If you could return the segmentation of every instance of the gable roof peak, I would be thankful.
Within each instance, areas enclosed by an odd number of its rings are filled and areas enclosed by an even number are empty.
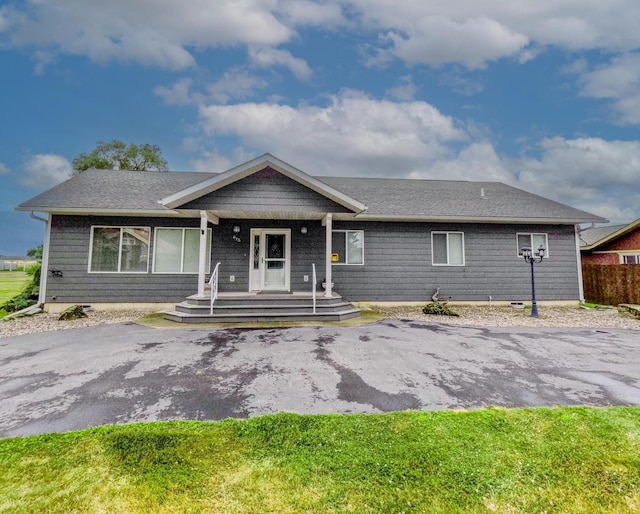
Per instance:
[[[269,153],[264,154],[201,182],[162,199],[160,203],[167,208],[175,209],[189,202],[254,174],[268,167],[349,209],[357,213],[364,211],[368,207],[336,189],[281,160]]]

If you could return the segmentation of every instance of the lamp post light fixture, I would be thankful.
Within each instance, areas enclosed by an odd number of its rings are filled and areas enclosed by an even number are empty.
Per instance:
[[[533,252],[531,247],[523,246],[520,251],[520,254],[526,262],[530,264],[531,268],[531,277],[532,299],[532,306],[531,317],[538,318],[538,312],[535,293],[534,268],[534,263],[539,263],[544,259],[546,248],[542,245],[540,245],[536,252]]]

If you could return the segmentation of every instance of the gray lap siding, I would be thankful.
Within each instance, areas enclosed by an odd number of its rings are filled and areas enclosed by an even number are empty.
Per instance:
[[[340,222],[333,225],[335,229],[364,229],[365,264],[361,266],[333,265],[334,289],[352,301],[428,301],[439,286],[441,295],[457,301],[487,301],[490,295],[493,301],[518,301],[531,299],[530,267],[517,256],[516,233],[544,232],[549,236],[549,258],[535,266],[536,292],[539,300],[577,300],[579,296],[577,261],[573,226],[541,225],[438,224],[434,223],[371,223]],[[432,266],[431,231],[459,231],[464,233],[465,266]]]
[[[530,267],[517,257],[516,232],[543,232],[548,234],[550,257],[535,266],[536,290],[539,300],[573,300],[579,297],[577,262],[573,226],[539,225],[440,224],[432,223],[349,222],[335,221],[334,230],[364,230],[364,265],[333,265],[332,270],[335,291],[352,301],[428,301],[438,286],[442,295],[460,301],[484,300],[505,301],[528,300],[531,294]],[[181,218],[100,217],[56,215],[52,217],[49,268],[62,271],[63,277],[48,277],[46,301],[81,303],[146,302],[178,302],[197,291],[197,276],[193,274],[152,274],[154,227],[199,227],[199,219]],[[249,287],[250,228],[291,228],[291,291],[307,291],[311,289],[311,264],[316,263],[318,280],[325,276],[325,229],[319,221],[244,220],[221,220],[219,225],[212,226],[212,269],[216,262],[220,262],[220,291],[247,291]],[[147,273],[88,273],[91,227],[95,225],[118,226],[146,226],[152,229],[149,269]],[[431,262],[431,231],[459,231],[464,232],[465,266],[433,266]],[[240,242],[233,240],[235,224],[240,226]],[[307,227],[307,234],[301,234],[301,226]]]
[[[62,272],[62,277],[47,276],[46,302],[73,303],[89,304],[93,303],[144,302],[156,303],[180,301],[197,290],[197,276],[184,274],[152,274],[153,242],[153,229],[157,227],[199,227],[199,219],[167,218],[68,216],[54,215],[52,219],[51,228],[49,258],[49,270],[55,269]],[[110,226],[151,227],[152,232],[148,273],[88,273],[91,230],[91,226]]]

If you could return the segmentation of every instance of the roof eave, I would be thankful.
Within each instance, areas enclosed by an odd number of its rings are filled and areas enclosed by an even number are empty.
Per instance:
[[[60,215],[89,215],[100,216],[115,215],[119,216],[128,215],[132,216],[173,217],[185,217],[184,213],[164,208],[160,209],[125,209],[119,208],[115,209],[111,208],[83,208],[38,206],[24,206],[22,205],[15,208],[15,210],[27,212],[29,211]]]
[[[593,243],[589,245],[585,246],[581,246],[580,249],[584,251],[589,251],[608,243],[616,239],[625,235],[640,226],[640,219],[638,219],[626,225],[608,235]]]
[[[487,223],[506,224],[510,223],[525,224],[553,224],[576,225],[581,223],[592,222],[594,218],[559,218],[537,217],[512,217],[460,216],[440,216],[418,215],[385,215],[365,212],[352,217],[352,219],[367,221],[399,221],[422,222],[448,222],[471,223]],[[345,215],[334,215],[334,218],[339,218]]]

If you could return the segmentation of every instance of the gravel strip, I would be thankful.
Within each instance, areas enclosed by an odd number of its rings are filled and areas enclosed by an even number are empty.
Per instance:
[[[379,309],[380,313],[389,318],[431,322],[455,325],[507,327],[561,327],[625,329],[640,330],[640,321],[628,314],[618,312],[615,308],[605,309],[584,309],[576,307],[539,307],[539,318],[535,319],[530,316],[530,310],[521,310],[508,307],[481,307],[460,305],[451,307],[460,317],[424,315],[419,307],[400,307]],[[127,323],[132,322],[151,311],[90,311],[87,318],[67,321],[58,321],[58,314],[44,314],[0,322],[0,338],[43,332],[108,324]]]
[[[60,321],[58,319],[59,314],[51,314],[45,313],[28,317],[19,318],[6,321],[0,320],[0,338],[36,333],[86,327],[98,325],[125,323],[130,323],[144,315],[151,313],[148,311],[89,311],[86,318],[74,320]]]
[[[640,330],[640,321],[627,313],[619,313],[616,308],[594,309],[585,309],[577,307],[538,307],[540,317],[532,318],[530,309],[517,309],[510,307],[467,306],[461,305],[449,307],[454,311],[458,313],[459,317],[423,314],[420,308],[411,308],[403,307],[382,309],[381,312],[393,319],[407,319],[433,322],[454,325],[507,327],[563,327],[586,328],[607,328]]]

